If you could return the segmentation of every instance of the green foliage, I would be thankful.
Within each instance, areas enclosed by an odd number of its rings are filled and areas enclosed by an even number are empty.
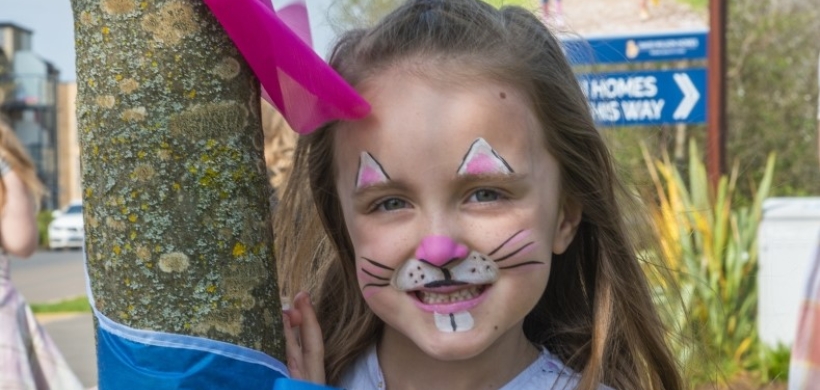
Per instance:
[[[41,314],[46,313],[90,313],[91,309],[88,298],[84,296],[78,297],[61,301],[52,303],[35,303],[30,305],[33,312]]]
[[[677,0],[679,1],[686,4],[690,5],[693,9],[698,10],[705,10],[707,9],[709,4],[709,0]]]
[[[780,1],[737,0],[730,2],[727,31],[727,116],[728,123],[727,156],[745,163],[740,172],[754,179],[738,182],[743,188],[751,188],[753,183],[762,177],[768,151],[779,151],[778,176],[773,185],[773,195],[786,196],[820,194],[820,173],[818,169],[816,133],[817,129],[818,87],[817,71],[820,48],[820,9],[815,1]]]
[[[539,2],[538,0],[483,0],[486,2],[498,8],[508,5],[514,5],[522,7],[528,9],[537,9]]]
[[[778,152],[778,174],[772,184],[772,196],[805,196],[820,195],[820,173],[817,154],[818,58],[820,51],[820,9],[815,1],[780,1],[734,0],[728,3],[727,28],[727,75],[726,86],[727,108],[726,161],[741,161],[737,185],[741,193],[749,193],[763,177],[767,154],[771,151]],[[638,144],[645,142],[654,157],[668,152],[683,173],[687,168],[685,148],[679,147],[691,138],[697,139],[700,145],[705,145],[707,129],[703,126],[688,126],[681,138],[674,125],[653,127],[604,129],[604,133],[626,181],[640,185],[647,181]],[[703,0],[679,0],[697,7],[697,2],[709,3]]]
[[[42,210],[37,214],[36,219],[39,237],[39,245],[42,247],[48,247],[49,242],[48,231],[48,227],[49,223],[53,220],[52,211],[48,210]]]
[[[780,382],[787,382],[788,378],[790,360],[791,356],[791,351],[789,347],[779,343],[778,346],[773,348],[763,345],[761,348],[761,370],[763,382],[775,381]]]
[[[674,345],[675,353],[686,369],[691,372],[688,376],[693,383],[723,383],[744,372],[758,368],[761,344],[757,335],[756,319],[757,297],[756,275],[757,269],[757,230],[761,215],[761,204],[770,192],[775,162],[774,155],[768,156],[762,180],[757,184],[755,193],[736,193],[739,170],[736,164],[730,175],[721,177],[717,188],[713,188],[707,177],[706,170],[698,155],[696,144],[690,141],[688,175],[682,175],[679,168],[667,157],[653,161],[644,147],[645,162],[655,188],[649,207],[659,241],[661,257],[655,256],[654,263],[668,264],[668,269],[647,268],[657,303],[673,333],[681,336]],[[738,206],[735,201],[745,196],[751,199],[750,206]]]

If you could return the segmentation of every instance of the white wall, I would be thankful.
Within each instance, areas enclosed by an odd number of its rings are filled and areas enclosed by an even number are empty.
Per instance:
[[[763,216],[758,232],[759,263],[758,282],[758,328],[761,340],[768,345],[776,347],[779,342],[790,346],[794,341],[799,313],[807,283],[812,261],[818,249],[820,234],[820,198],[770,198],[765,201],[763,207]]]

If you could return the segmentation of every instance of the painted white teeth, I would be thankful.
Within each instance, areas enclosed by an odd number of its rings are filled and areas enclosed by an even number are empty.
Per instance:
[[[474,325],[474,320],[468,310],[459,312],[447,314],[433,313],[435,324],[439,331],[447,333],[468,331],[472,329]]]
[[[451,303],[463,301],[475,298],[480,294],[481,290],[479,286],[474,286],[469,288],[463,289],[447,294],[441,294],[432,292],[420,291],[418,295],[421,301],[426,304],[434,304]]]

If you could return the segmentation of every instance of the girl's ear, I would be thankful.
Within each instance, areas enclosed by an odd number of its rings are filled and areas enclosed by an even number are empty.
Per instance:
[[[573,240],[581,221],[582,215],[582,206],[577,202],[571,199],[564,198],[559,213],[557,220],[557,224],[553,240],[552,252],[555,254],[561,254],[565,252]]]

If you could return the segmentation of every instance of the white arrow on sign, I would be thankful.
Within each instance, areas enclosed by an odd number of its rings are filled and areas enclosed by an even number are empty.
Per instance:
[[[688,75],[685,73],[676,73],[672,76],[684,95],[684,97],[673,114],[673,119],[678,120],[683,120],[687,119],[692,110],[700,98],[700,94]]]

